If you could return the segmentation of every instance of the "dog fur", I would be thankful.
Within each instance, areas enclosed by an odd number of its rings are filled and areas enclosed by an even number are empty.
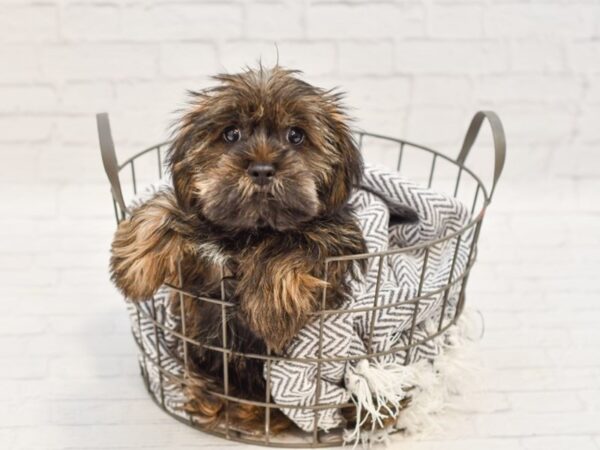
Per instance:
[[[174,300],[171,307],[185,318],[187,336],[203,344],[189,350],[193,379],[187,386],[189,401],[185,408],[205,422],[217,424],[226,412],[241,430],[256,431],[264,428],[264,408],[223,399],[223,354],[204,346],[227,347],[234,353],[228,358],[229,394],[252,400],[265,401],[262,360],[236,356],[236,352],[259,354],[282,354],[288,343],[322,306],[335,309],[349,292],[348,280],[361,269],[351,262],[325,263],[325,258],[366,252],[365,243],[348,202],[352,189],[361,182],[362,160],[348,126],[349,120],[341,105],[341,94],[317,88],[299,79],[296,72],[277,67],[270,69],[261,68],[236,74],[218,75],[218,86],[191,94],[191,105],[178,123],[168,158],[174,188],[163,190],[132,212],[119,226],[112,245],[111,272],[114,283],[132,301],[148,300],[164,282],[179,285],[177,266],[181,266],[183,288],[205,297],[220,298],[222,293],[236,306],[226,308],[226,342],[223,342],[221,305],[187,297],[181,305]],[[290,423],[279,411],[271,411],[271,430],[278,431]],[[266,165],[275,171],[267,172],[268,182],[249,171],[256,164]],[[326,286],[325,306],[321,301]]]

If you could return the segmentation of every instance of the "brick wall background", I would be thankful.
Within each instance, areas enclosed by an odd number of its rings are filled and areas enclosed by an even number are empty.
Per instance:
[[[165,138],[175,110],[184,104],[184,90],[206,87],[210,73],[236,70],[261,58],[265,64],[276,62],[304,71],[308,80],[325,87],[342,86],[360,128],[402,136],[455,155],[471,115],[478,109],[495,109],[503,119],[510,147],[505,174],[483,231],[480,260],[470,281],[469,301],[483,311],[488,326],[481,353],[489,372],[485,382],[463,398],[463,405],[444,419],[444,432],[423,442],[405,442],[405,448],[600,449],[600,354],[597,350],[600,288],[595,280],[600,263],[600,73],[600,3],[593,0],[560,0],[236,1],[0,0],[0,281],[2,288],[0,334],[0,448],[189,448],[230,445],[198,434],[164,416],[146,396],[139,378],[123,306],[107,278],[108,248],[114,224],[106,181],[101,168],[94,118],[96,111],[109,111],[120,157]],[[478,169],[489,163],[489,136],[484,136],[474,163]],[[377,163],[376,152],[365,157]]]

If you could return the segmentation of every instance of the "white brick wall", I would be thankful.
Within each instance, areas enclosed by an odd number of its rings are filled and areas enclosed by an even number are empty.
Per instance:
[[[455,155],[470,117],[477,109],[494,108],[505,122],[509,153],[505,174],[483,230],[479,262],[470,281],[469,302],[481,308],[488,324],[481,355],[488,370],[485,383],[463,398],[457,410],[443,419],[444,432],[427,440],[402,443],[406,449],[600,449],[599,287],[596,279],[600,261],[600,5],[595,0],[350,0],[180,1],[139,0],[0,0],[0,243],[0,281],[2,288],[0,328],[0,449],[212,448],[231,444],[199,434],[163,415],[145,395],[138,373],[123,303],[107,280],[108,247],[114,226],[109,194],[98,151],[94,112],[110,111],[120,157],[165,138],[175,110],[183,105],[185,90],[206,87],[210,74],[264,61],[304,70],[308,80],[326,87],[341,86],[360,128],[407,137]],[[489,136],[485,135],[472,160],[478,170],[490,164]],[[381,161],[385,152],[371,152],[367,159]]]

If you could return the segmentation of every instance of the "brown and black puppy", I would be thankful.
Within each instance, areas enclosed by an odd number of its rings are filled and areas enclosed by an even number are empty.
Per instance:
[[[347,117],[340,104],[340,94],[312,86],[298,79],[295,72],[276,67],[217,76],[218,86],[192,94],[192,105],[178,123],[168,159],[174,188],[164,191],[131,213],[130,217],[119,225],[112,247],[111,271],[114,282],[130,300],[147,300],[166,281],[177,285],[177,264],[181,264],[184,287],[205,296],[220,298],[222,274],[226,275],[227,299],[236,305],[227,312],[227,347],[239,352],[258,354],[280,353],[321,306],[323,288],[327,285],[326,308],[337,307],[349,291],[348,282],[355,269],[351,263],[331,263],[325,271],[327,257],[367,252],[362,235],[348,203],[352,189],[359,184],[362,171],[362,159],[349,130]],[[225,410],[225,402],[210,392],[222,393],[223,358],[220,352],[195,347],[190,356],[197,381],[187,408],[207,421],[217,422]],[[184,304],[187,335],[210,346],[222,347],[222,306],[188,298]],[[232,356],[228,365],[230,392],[239,397],[265,401],[262,360]],[[229,403],[229,417],[259,428],[263,415],[262,408]],[[286,422],[280,413],[271,419],[272,429],[282,428]]]

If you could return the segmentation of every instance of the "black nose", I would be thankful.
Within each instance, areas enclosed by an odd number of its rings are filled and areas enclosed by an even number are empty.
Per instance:
[[[263,186],[270,182],[275,174],[275,169],[273,165],[268,163],[251,163],[248,168],[247,172],[254,182],[259,185]]]

